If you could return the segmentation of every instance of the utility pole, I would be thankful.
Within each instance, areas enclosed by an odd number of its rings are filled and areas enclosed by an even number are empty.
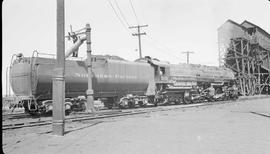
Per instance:
[[[57,0],[57,52],[57,57],[54,69],[54,74],[52,78],[53,82],[53,119],[52,130],[54,135],[62,136],[64,135],[65,121],[65,110],[64,106],[65,98],[65,77],[64,79],[65,71],[65,15],[64,0]]]
[[[183,54],[187,54],[187,64],[189,64],[189,54],[193,53],[195,52],[188,51],[186,52],[182,52]]]
[[[6,97],[10,96],[8,94],[9,89],[8,91],[8,89],[10,86],[9,85],[8,72],[10,66],[6,67]]]
[[[135,28],[137,28],[138,32],[131,35],[136,36],[138,36],[139,44],[139,58],[142,58],[141,45],[141,35],[146,35],[145,31],[144,33],[142,33],[140,32],[140,28],[144,27],[148,27],[148,25],[140,25],[136,26],[133,26],[129,27],[130,29]]]
[[[91,29],[90,24],[86,24],[86,36],[87,52],[87,62],[88,78],[88,88],[86,92],[87,98],[86,112],[96,113],[95,112],[95,110],[93,102],[94,100],[93,96],[94,92],[92,88],[92,68],[91,51],[92,53],[91,46]]]

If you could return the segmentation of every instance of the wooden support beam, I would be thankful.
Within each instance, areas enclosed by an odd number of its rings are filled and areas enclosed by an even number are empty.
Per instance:
[[[270,69],[270,50],[268,53],[268,68]],[[269,72],[270,75],[270,70]]]
[[[226,62],[224,65],[229,68],[236,72],[236,77],[239,82],[239,86],[242,94],[245,95],[252,95],[256,93],[260,93],[260,94],[264,91],[266,86],[270,86],[270,70],[267,70],[267,68],[270,68],[270,52],[265,52],[266,50],[265,49],[260,47],[259,44],[251,44],[250,40],[247,40],[243,38],[234,38],[236,39],[231,39],[231,43],[229,48],[228,48],[226,56],[224,59]],[[264,61],[263,66],[261,62],[261,61]],[[266,70],[268,72],[265,72],[265,68]]]
[[[268,87],[269,83],[270,82],[266,82],[269,80],[270,75],[267,73],[267,78],[266,75],[263,75],[264,77],[263,76],[264,82],[260,84],[261,87],[260,92],[261,94],[263,90],[267,85]]]
[[[260,65],[257,65],[258,69],[258,80],[259,90],[259,94],[261,94],[261,85],[260,87],[261,81],[261,74]]]
[[[240,75],[240,71],[241,73],[239,66],[239,62],[237,58],[235,59],[237,67],[238,78]],[[244,95],[243,87],[242,82],[242,81],[239,77],[239,82],[242,94]],[[234,51],[236,50],[236,45],[234,40],[230,41],[232,42],[233,48]],[[234,55],[236,57],[237,57],[236,52],[234,52]]]
[[[243,95],[246,95],[246,79],[244,75],[243,82],[243,93],[244,91]],[[245,61],[243,57],[241,60],[242,65],[241,69],[242,67],[242,73],[245,74]],[[243,43],[243,40],[241,40],[240,45],[241,54],[244,56],[244,52],[243,45],[244,47]]]
[[[244,58],[248,58],[248,56],[246,56],[242,53],[241,53],[236,50],[230,50],[233,52],[237,54],[239,56],[237,57]],[[236,48],[238,47],[236,46],[235,46]]]
[[[239,59],[248,59],[250,57],[246,56],[240,56],[242,57],[237,56],[239,57],[230,57],[226,58],[226,60]]]
[[[248,78],[249,92],[248,93],[250,94],[252,90],[251,78],[250,67],[250,60],[248,57],[247,62],[248,64],[247,65],[248,69],[247,67],[248,71]],[[249,43],[247,43],[247,54],[248,56],[250,52]]]

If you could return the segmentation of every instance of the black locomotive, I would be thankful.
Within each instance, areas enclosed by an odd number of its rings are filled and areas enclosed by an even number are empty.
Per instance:
[[[232,71],[225,68],[213,67],[201,65],[187,64],[172,64],[148,57],[142,58],[135,61],[128,61],[116,56],[107,56],[96,55],[92,57],[92,76],[94,95],[95,100],[102,103],[105,107],[110,108],[117,106],[121,108],[129,108],[137,106],[146,106],[150,104],[155,105],[189,103],[193,103],[218,100],[223,100],[237,98],[237,89],[235,85],[235,78]],[[52,109],[52,80],[53,70],[56,59],[52,58],[46,58],[38,56],[24,57],[21,53],[12,62],[10,69],[10,81],[13,92],[20,101],[17,102],[25,107],[26,112],[46,112]],[[77,59],[66,60],[65,76],[66,108],[70,109],[76,106],[82,106],[85,101],[84,95],[87,89],[87,72],[86,61]]]

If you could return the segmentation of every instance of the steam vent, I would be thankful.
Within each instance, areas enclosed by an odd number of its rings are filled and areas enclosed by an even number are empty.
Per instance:
[[[218,35],[219,57],[219,65],[229,68],[235,72],[238,84],[240,89],[240,93],[243,95],[269,94],[270,88],[270,34],[258,26],[250,22],[245,21],[240,24],[228,19],[225,23],[218,28]]]

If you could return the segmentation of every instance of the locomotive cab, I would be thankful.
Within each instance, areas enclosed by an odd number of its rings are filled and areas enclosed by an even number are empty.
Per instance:
[[[159,61],[159,60],[154,59],[150,62],[153,62],[151,63],[154,68],[155,73],[154,74],[155,78],[155,82],[158,83],[168,83],[168,77],[170,72],[169,71],[169,65],[168,63]]]
[[[135,61],[138,62],[142,62],[149,63],[152,67],[154,70],[154,81],[156,84],[158,88],[158,85],[165,85],[172,82],[169,81],[170,71],[170,66],[169,62],[161,61],[157,59],[153,58],[153,60],[151,57],[147,56],[144,58],[142,58]]]

